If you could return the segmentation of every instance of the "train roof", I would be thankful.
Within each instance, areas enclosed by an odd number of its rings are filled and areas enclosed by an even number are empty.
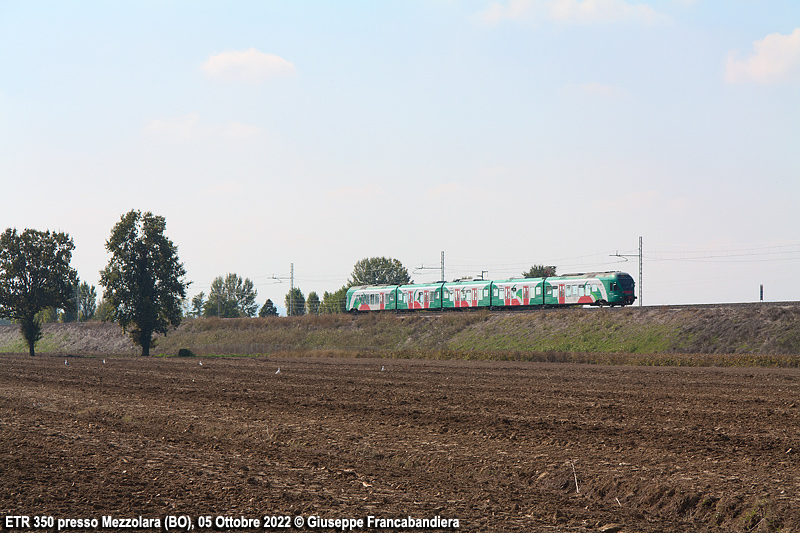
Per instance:
[[[589,278],[606,277],[622,275],[628,275],[627,273],[619,271],[601,271],[599,272],[577,273],[560,274],[560,275],[554,277],[565,278],[563,277],[582,278]]]
[[[443,285],[449,286],[456,285],[474,285],[487,284],[492,282],[497,283],[503,283],[518,282],[526,280],[541,280],[545,278],[528,278],[521,277],[517,278],[512,278],[495,280],[481,279],[471,279],[455,280],[451,282],[447,282],[413,283],[401,285],[370,285],[352,286],[347,291],[367,290],[392,289],[407,287],[411,286],[416,287],[439,287]],[[626,277],[632,277],[628,273],[620,271],[596,271],[598,272],[575,273],[571,273],[548,277],[545,279],[562,279],[566,278],[577,279],[583,279],[628,276]]]
[[[363,285],[359,286],[352,286],[348,288],[348,291],[365,290],[383,289],[386,288],[393,289],[399,286],[397,285]]]

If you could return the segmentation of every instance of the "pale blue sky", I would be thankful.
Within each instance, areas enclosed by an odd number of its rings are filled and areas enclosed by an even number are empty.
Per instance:
[[[436,267],[444,249],[447,279],[487,272],[494,279],[515,276],[535,263],[556,264],[560,273],[621,268],[638,278],[637,259],[619,265],[610,253],[636,254],[640,234],[644,240],[644,303],[754,301],[763,282],[767,300],[800,300],[800,3],[793,0],[577,0],[321,2],[49,2],[0,0],[0,227],[67,230],[77,244],[73,262],[81,278],[95,284],[108,258],[103,245],[119,216],[133,208],[162,215],[193,283],[189,294],[207,290],[213,278],[232,271],[255,281],[261,304],[267,297],[281,305],[289,285],[270,278],[288,276],[290,262],[302,292],[334,290],[345,283],[356,260],[377,255],[396,257],[408,267]],[[417,282],[439,279],[438,270],[422,270],[412,276]]]

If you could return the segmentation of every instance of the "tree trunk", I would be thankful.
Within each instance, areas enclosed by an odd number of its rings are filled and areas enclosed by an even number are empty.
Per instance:
[[[141,336],[142,356],[150,356],[151,335],[149,334]]]
[[[24,340],[27,342],[30,356],[35,356],[35,352],[34,348],[35,344],[41,337],[41,328],[39,324],[36,320],[35,314],[31,314],[23,317],[20,321],[20,330]]]

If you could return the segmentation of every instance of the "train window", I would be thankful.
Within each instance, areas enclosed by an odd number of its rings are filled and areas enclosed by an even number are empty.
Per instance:
[[[570,297],[571,295],[571,285],[567,285],[566,288],[565,295],[566,297]]]
[[[535,290],[535,294],[538,296],[541,295],[541,286],[537,286]]]
[[[617,284],[616,282],[611,282],[610,285],[610,290],[615,291],[619,290],[618,289]]]
[[[483,296],[484,298],[488,297],[488,291],[489,293],[488,289],[484,289],[483,292]]]
[[[585,296],[585,289],[582,285],[578,287],[578,296]]]
[[[551,286],[547,286],[546,289],[546,295],[552,295],[552,288]]]

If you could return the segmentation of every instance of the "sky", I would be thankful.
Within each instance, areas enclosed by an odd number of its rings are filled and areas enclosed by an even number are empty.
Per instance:
[[[190,297],[208,289],[213,279],[231,272],[254,281],[260,304],[268,298],[282,307],[293,264],[294,284],[306,294],[340,289],[360,259],[381,256],[400,259],[416,282],[438,281],[443,251],[447,280],[471,276],[501,279],[518,276],[534,264],[556,265],[558,273],[622,270],[639,279],[639,237],[643,241],[642,302],[647,305],[757,301],[762,283],[766,301],[800,300],[800,2],[793,0],[589,0],[181,1],[0,1],[0,226],[69,232],[75,243],[72,265],[83,281],[96,285],[110,257],[104,245],[120,216],[133,209],[162,216],[188,274]]]

